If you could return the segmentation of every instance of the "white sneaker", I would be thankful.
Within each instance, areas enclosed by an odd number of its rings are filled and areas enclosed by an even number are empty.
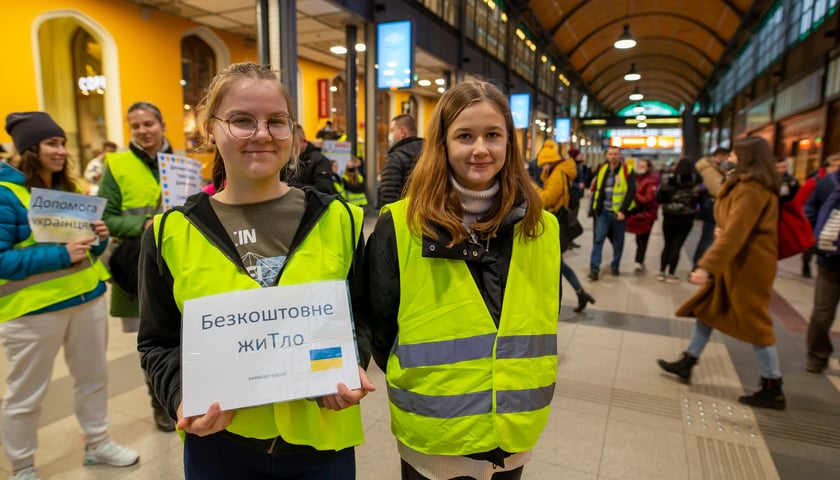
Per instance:
[[[638,262],[636,262],[634,268],[635,272],[643,272],[645,269],[644,265],[642,263]]]
[[[119,444],[108,438],[107,438],[94,447],[86,445],[83,463],[85,465],[105,464],[117,467],[124,467],[132,465],[139,460],[139,454],[135,451]]]
[[[34,467],[28,467],[14,473],[11,478],[11,480],[41,480],[41,478]]]
[[[666,276],[664,281],[667,283],[672,284],[678,284],[680,281],[679,277],[675,275],[670,275],[670,274]]]

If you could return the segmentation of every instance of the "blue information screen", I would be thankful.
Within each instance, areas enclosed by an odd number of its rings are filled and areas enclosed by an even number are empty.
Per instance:
[[[377,88],[387,89],[398,88],[408,88],[412,86],[413,66],[413,58],[412,25],[410,20],[394,22],[383,23],[377,24],[377,62],[378,66],[377,77]]]
[[[554,138],[557,143],[568,143],[570,140],[570,127],[571,125],[570,118],[557,118],[555,121],[555,131]]]
[[[514,93],[510,95],[510,103],[511,111],[515,128],[520,129],[528,128],[530,119],[530,93]]]

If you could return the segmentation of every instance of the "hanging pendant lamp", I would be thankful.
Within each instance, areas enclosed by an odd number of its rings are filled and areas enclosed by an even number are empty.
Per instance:
[[[637,71],[635,65],[635,63],[632,63],[630,69],[628,73],[624,75],[624,80],[629,81],[638,81],[641,77],[641,76]]]
[[[614,47],[618,49],[628,49],[632,48],[636,46],[636,41],[634,40],[629,32],[629,24],[624,24],[623,29],[623,33],[619,37],[614,44]]]

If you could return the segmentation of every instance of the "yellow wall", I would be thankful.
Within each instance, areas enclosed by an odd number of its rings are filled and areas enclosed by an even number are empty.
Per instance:
[[[320,78],[332,81],[335,76],[343,73],[343,71],[304,59],[299,57],[298,62],[300,73],[298,89],[301,105],[297,106],[299,122],[303,127],[308,139],[314,139],[316,133],[326,122],[327,118],[318,118],[318,93],[317,82]],[[364,99],[364,75],[357,75],[357,106],[356,110],[358,135],[364,139],[365,104]]]
[[[39,105],[35,62],[41,52],[34,51],[33,30],[36,19],[43,14],[50,13],[60,17],[60,11],[76,11],[108,31],[116,45],[119,58],[119,80],[121,112],[135,101],[146,100],[156,104],[161,110],[167,125],[167,136],[177,150],[184,147],[183,130],[180,42],[183,34],[201,25],[152,9],[145,19],[139,5],[125,0],[39,0],[11,2],[4,6],[4,26],[0,33],[0,38],[7,47],[3,58],[5,66],[14,65],[14,74],[0,75],[0,91],[7,92],[0,97],[0,113],[3,117],[10,112],[43,109],[46,105]],[[257,60],[256,46],[246,46],[242,37],[213,30],[229,49],[231,62]],[[9,142],[11,138],[2,130],[0,141]],[[123,125],[125,143],[129,137],[127,128]],[[60,113],[55,113],[56,118],[64,118]]]

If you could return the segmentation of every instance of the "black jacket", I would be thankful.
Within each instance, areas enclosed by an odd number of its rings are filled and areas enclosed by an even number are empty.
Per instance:
[[[394,144],[389,150],[386,162],[381,173],[381,181],[378,194],[378,205],[381,209],[385,204],[395,202],[403,197],[403,190],[421,152],[424,142],[423,138],[415,137],[408,137]]]
[[[141,354],[141,365],[147,374],[155,394],[172,418],[176,418],[176,412],[181,400],[181,313],[174,300],[172,275],[157,249],[153,229],[149,227],[143,235],[139,266],[140,272],[139,296],[141,321],[138,336],[138,349]],[[245,273],[246,269],[233,242],[210,205],[209,196],[205,193],[199,193],[189,198],[184,206],[178,208],[194,226]],[[352,303],[356,337],[361,365],[366,368],[370,359],[370,333],[368,316],[364,307],[363,261],[364,237],[360,235],[348,280]],[[288,254],[289,259],[325,212],[330,201],[342,201],[306,188],[306,208],[299,228],[295,235]],[[162,225],[165,230],[165,216]]]
[[[298,167],[295,171],[291,171],[286,168],[281,173],[281,179],[285,181],[290,185],[295,187],[302,188],[306,186],[311,186],[317,191],[331,195],[338,193],[334,187],[332,177],[333,173],[330,159],[323,154],[321,149],[308,142],[306,147],[299,155],[299,160]]]
[[[812,229],[816,228],[816,224],[820,209],[827,200],[835,188],[835,179],[830,176],[836,176],[837,181],[840,181],[840,173],[836,172],[827,175],[818,180],[814,189],[811,193],[803,207],[803,211],[811,225]],[[817,260],[817,265],[836,271],[840,271],[840,255],[827,256],[820,253],[818,248],[817,251],[818,255]],[[814,235],[818,237],[820,232],[814,231]]]
[[[683,216],[694,216],[698,210],[700,202],[701,186],[701,180],[699,175],[692,173],[679,175],[672,172],[668,172],[663,175],[657,195],[657,201],[661,204],[664,214]]]

